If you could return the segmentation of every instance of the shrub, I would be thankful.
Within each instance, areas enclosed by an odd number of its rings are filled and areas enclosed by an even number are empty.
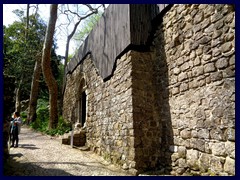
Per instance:
[[[59,116],[59,119],[58,124],[56,129],[52,129],[50,130],[48,129],[49,119],[49,113],[48,102],[44,101],[43,99],[39,99],[38,101],[37,112],[37,117],[36,121],[30,124],[30,127],[39,131],[47,134],[52,136],[55,135],[61,135],[70,131],[71,129],[71,124],[66,122],[63,120],[62,116]]]

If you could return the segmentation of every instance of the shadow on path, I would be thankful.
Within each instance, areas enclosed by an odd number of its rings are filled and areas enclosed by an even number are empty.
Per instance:
[[[41,148],[34,147],[37,145],[31,144],[20,144],[18,148],[31,149],[32,150],[39,149]]]
[[[19,157],[20,159],[23,155],[20,153],[16,153],[18,154],[14,154],[10,155],[10,157],[4,165],[4,169],[3,174],[5,176],[73,176],[72,174],[68,173],[63,170],[57,169],[49,169],[43,168],[31,162],[27,162],[19,161]]]

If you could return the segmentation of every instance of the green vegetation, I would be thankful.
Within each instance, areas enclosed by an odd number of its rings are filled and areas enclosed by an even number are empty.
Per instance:
[[[50,130],[48,129],[49,117],[49,102],[43,99],[39,99],[38,101],[37,112],[37,117],[36,121],[32,122],[30,125],[30,127],[36,130],[47,134],[52,136],[57,135],[61,135],[70,131],[71,129],[71,124],[64,121],[62,117],[63,116],[59,116],[59,120],[58,125],[56,129],[52,129]]]

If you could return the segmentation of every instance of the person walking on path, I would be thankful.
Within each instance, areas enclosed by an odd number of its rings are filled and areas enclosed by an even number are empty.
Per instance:
[[[11,137],[12,135],[11,141],[12,139],[12,145],[10,147],[16,147],[14,148],[18,147],[19,138],[18,136],[21,130],[22,120],[20,116],[20,113],[19,112],[15,112],[14,114],[14,118],[11,122]],[[15,142],[15,140],[16,141],[16,145]],[[14,145],[15,143],[15,146]]]

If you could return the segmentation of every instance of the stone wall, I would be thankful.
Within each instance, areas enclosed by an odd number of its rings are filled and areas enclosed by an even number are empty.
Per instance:
[[[78,87],[84,77],[86,84],[87,105],[86,130],[87,146],[96,153],[115,164],[117,164],[130,172],[135,173],[134,167],[135,167],[134,139],[133,124],[132,88],[132,74],[131,51],[130,51],[117,60],[116,64],[116,68],[111,79],[105,82],[103,81],[90,57],[86,58],[76,69],[72,74],[68,74],[67,79],[66,90],[64,95],[63,116],[65,120],[72,121],[76,121],[76,113],[77,107],[76,103],[78,99],[78,95],[81,90],[82,89]]]
[[[235,49],[235,8],[230,5],[199,5],[173,5],[163,17],[155,21],[158,25],[150,52],[139,52],[131,50],[116,60],[116,65],[112,76],[104,82],[89,55],[72,73],[67,75],[66,88],[64,95],[63,115],[64,119],[73,122],[78,121],[78,102],[82,92],[85,91],[87,96],[86,133],[86,144],[95,152],[111,162],[120,166],[124,169],[136,174],[149,170],[160,169],[162,174],[185,175],[194,174],[209,175],[235,175]]]
[[[233,5],[214,5],[202,4],[200,5],[174,5],[166,14],[163,18],[163,22],[159,27],[156,33],[155,45],[156,63],[159,62],[158,80],[156,84],[159,84],[159,94],[162,100],[162,109],[161,114],[163,130],[162,141],[167,160],[164,162],[169,162],[172,170],[171,174],[200,174],[235,175],[235,11]],[[166,132],[170,130],[171,128],[173,132]]]
[[[162,129],[162,125],[160,115],[160,100],[158,94],[156,93],[158,88],[155,83],[156,81],[156,65],[152,56],[155,55],[151,52],[139,52],[133,51],[131,55],[132,55],[132,64],[133,68],[132,72],[133,90],[133,116],[134,140],[134,144],[136,159],[136,168],[138,171],[138,173],[153,169],[159,165],[158,160],[160,159],[162,150],[161,143]]]

